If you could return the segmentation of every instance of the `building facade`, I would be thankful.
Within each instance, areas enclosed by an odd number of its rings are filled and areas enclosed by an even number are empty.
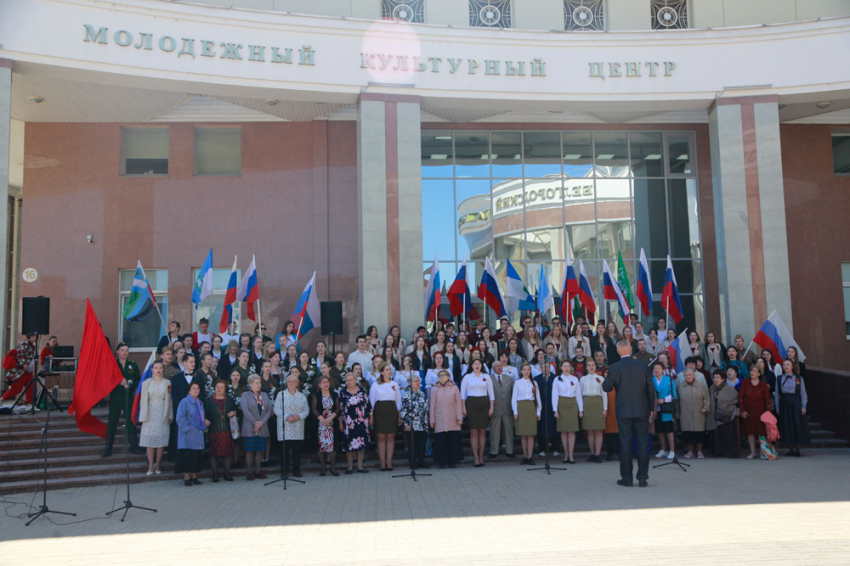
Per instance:
[[[147,352],[160,336],[159,319],[130,323],[122,317],[137,261],[142,261],[163,313],[190,328],[204,315],[217,327],[233,261],[241,271],[256,258],[263,320],[270,335],[280,330],[314,271],[319,298],[343,302],[345,344],[371,324],[381,333],[398,324],[406,337],[424,321],[423,289],[435,257],[447,287],[464,260],[475,287],[489,257],[503,283],[508,260],[535,294],[542,272],[560,305],[560,282],[567,258],[584,267],[599,303],[603,262],[614,270],[619,255],[633,283],[642,249],[648,258],[655,301],[647,324],[665,315],[660,300],[667,255],[671,256],[685,311],[679,330],[714,331],[727,344],[739,333],[749,340],[772,311],[779,313],[814,365],[841,369],[850,365],[850,9],[845,1],[595,0],[389,0],[308,2],[301,0],[170,2],[156,0],[9,0],[0,9],[0,176],[9,178],[9,198],[2,201],[5,293],[0,300],[6,319],[4,344],[18,338],[21,296],[51,297],[51,330],[64,343],[78,344],[86,298],[91,300],[107,335]],[[214,294],[195,309],[190,300],[195,277],[210,248],[214,250]],[[600,304],[602,317],[612,316],[610,305]]]

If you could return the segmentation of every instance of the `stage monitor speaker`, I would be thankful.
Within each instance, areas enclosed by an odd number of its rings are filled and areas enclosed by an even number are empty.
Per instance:
[[[40,335],[46,335],[50,333],[49,325],[50,303],[49,297],[22,297],[22,328],[21,333],[25,335],[37,334]]]
[[[320,303],[321,313],[321,331],[322,335],[341,335],[343,332],[342,305],[342,301],[324,301]]]

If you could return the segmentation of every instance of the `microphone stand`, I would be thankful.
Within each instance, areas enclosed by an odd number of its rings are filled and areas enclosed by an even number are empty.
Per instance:
[[[124,511],[120,522],[124,522],[128,511],[132,508],[139,509],[156,513],[156,509],[138,506],[133,504],[130,498],[130,486],[129,433],[128,423],[131,417],[130,412],[130,405],[129,401],[130,391],[128,387],[125,396],[124,427],[124,446],[126,469],[126,499],[121,507],[120,506],[105,514],[109,516],[123,509]]]
[[[542,408],[544,415],[543,421],[544,423],[544,436],[545,440],[544,455],[544,467],[528,468],[527,471],[546,471],[547,475],[551,475],[551,470],[562,471],[568,471],[568,468],[554,467],[550,466],[549,457],[549,439],[548,412],[545,405]],[[545,396],[550,403],[551,401],[551,393]],[[541,404],[545,402],[542,398],[541,400]]]
[[[53,408],[51,404],[48,408],[47,417],[42,432],[40,447],[39,452],[44,454],[43,485],[43,501],[38,511],[28,514],[27,517],[31,519],[24,526],[28,526],[33,522],[40,517],[49,513],[71,516],[76,516],[76,513],[63,512],[61,511],[50,510],[47,505],[47,474],[48,464],[47,441],[47,434],[49,426],[50,416]],[[54,399],[58,389],[58,385],[53,388]]]
[[[392,476],[392,478],[406,477],[410,477],[416,482],[418,477],[430,477],[432,474],[423,473],[417,474],[415,467],[416,451],[416,436],[417,432],[411,422],[411,436],[409,444],[409,450],[411,450],[414,456],[412,460],[410,458],[410,453],[409,455],[410,471],[405,474],[400,474]]]
[[[678,456],[675,450],[673,450],[674,458],[670,461],[660,464],[653,466],[653,469],[670,465],[675,465],[679,467],[684,473],[688,471],[686,468],[690,467],[690,464],[683,463],[678,460]]]

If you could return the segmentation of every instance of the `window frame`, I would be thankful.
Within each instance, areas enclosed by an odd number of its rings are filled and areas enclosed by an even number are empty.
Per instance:
[[[842,173],[844,172],[835,172],[835,157],[834,150],[832,150],[832,142],[835,137],[846,137],[850,138],[850,129],[846,128],[836,128],[831,130],[830,135],[830,143],[832,156],[833,176],[838,177],[845,178],[850,177],[850,172]]]
[[[242,177],[242,151],[243,145],[242,130],[242,126],[193,126],[193,176],[198,177]],[[199,131],[233,131],[235,130],[239,132],[239,173],[198,173],[198,154],[197,135]]]
[[[208,301],[223,300],[226,294],[227,287],[217,288],[214,283],[211,294],[199,304],[203,305]],[[234,311],[234,319],[237,323],[237,332],[241,334],[243,320],[242,301],[236,301]],[[192,311],[192,316],[191,331],[195,333],[198,329],[198,322],[201,317],[198,312],[193,306]],[[209,331],[212,334],[220,334],[219,327],[220,320],[215,320],[209,319],[210,326]],[[217,271],[226,271],[228,275],[232,270],[232,266],[228,267],[212,267],[213,275]],[[200,271],[201,267],[192,267],[192,281],[194,282]],[[237,286],[241,278],[243,272],[241,268],[237,268]],[[210,315],[212,314],[212,309]]]
[[[122,272],[130,272],[135,273],[136,268],[118,269],[118,281],[119,285],[118,294],[118,315],[119,319],[118,330],[118,341],[120,342],[124,335],[124,325],[128,322],[123,316],[124,302],[124,298],[131,294],[132,289],[126,290],[121,290],[121,276]],[[150,353],[156,351],[157,345],[150,347],[129,347],[130,353]],[[154,296],[158,303],[160,298],[164,298],[167,306],[168,294],[168,289],[164,291],[153,289]],[[146,274],[155,271],[164,271],[168,274],[168,269],[162,268],[146,269]]]
[[[155,177],[164,178],[169,176],[171,170],[170,155],[170,126],[157,126],[127,127],[121,126],[121,158],[119,176],[131,178],[146,178]],[[150,131],[151,130],[163,130],[166,132],[168,141],[167,173],[142,174],[126,173],[126,161],[127,157],[125,152],[126,142],[126,134],[130,132]]]

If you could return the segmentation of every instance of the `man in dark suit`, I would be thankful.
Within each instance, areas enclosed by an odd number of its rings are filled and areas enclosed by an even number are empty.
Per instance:
[[[603,383],[603,391],[616,390],[616,412],[620,445],[620,465],[621,479],[617,481],[618,485],[633,486],[633,465],[631,455],[631,437],[636,436],[638,467],[637,477],[640,487],[646,487],[648,483],[648,457],[647,446],[648,426],[653,421],[656,396],[651,376],[647,373],[645,363],[631,356],[631,346],[627,340],[620,340],[617,345],[617,351],[621,359],[610,367],[608,375]]]
[[[170,379],[171,383],[171,392],[173,407],[173,414],[177,415],[177,409],[181,401],[188,396],[189,390],[191,383],[197,383],[200,388],[200,393],[199,398],[203,404],[206,394],[206,385],[204,379],[195,370],[195,364],[196,362],[194,354],[186,353],[182,357],[183,371],[173,374]],[[170,461],[176,461],[177,445],[177,439],[178,433],[176,419],[171,424],[168,452]],[[175,465],[175,473],[180,473],[179,464]]]

